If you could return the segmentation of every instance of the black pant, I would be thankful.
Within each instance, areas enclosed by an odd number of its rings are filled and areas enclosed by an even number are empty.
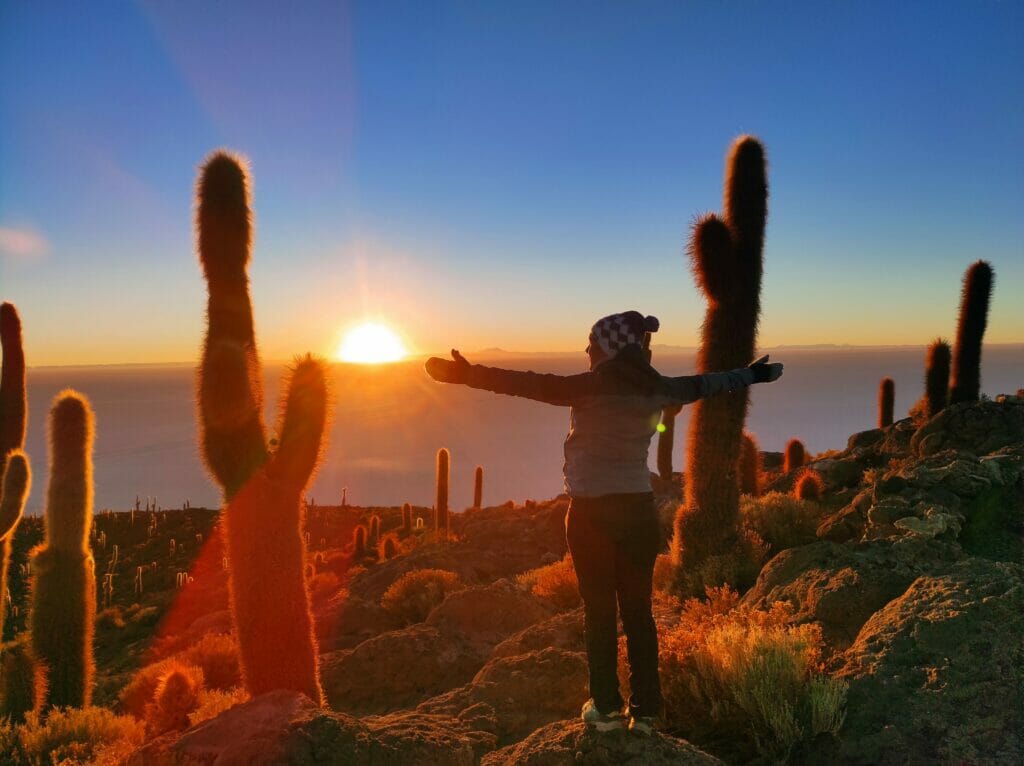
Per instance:
[[[656,716],[660,711],[662,701],[658,669],[658,649],[656,628],[651,609],[653,567],[659,548],[659,523],[652,493],[610,494],[594,498],[572,498],[566,518],[567,541],[576,571],[585,614],[585,635],[590,677],[590,692],[598,709],[605,714],[622,708],[623,703],[617,677],[617,639],[616,598],[626,638],[630,672],[630,713],[635,716]]]

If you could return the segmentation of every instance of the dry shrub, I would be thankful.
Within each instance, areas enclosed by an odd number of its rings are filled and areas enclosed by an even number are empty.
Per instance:
[[[194,645],[164,660],[141,668],[119,694],[119,703],[122,710],[140,719],[145,717],[147,705],[151,703],[161,678],[168,669],[175,665],[192,665],[201,669],[206,687],[210,689],[228,690],[241,684],[241,674],[236,640],[231,636],[222,634],[208,634]]]
[[[562,610],[574,609],[581,604],[578,582],[571,556],[567,554],[563,559],[548,565],[520,574],[516,579],[519,585],[529,590],[536,596],[549,602]]]
[[[96,616],[96,627],[102,629],[123,629],[126,623],[120,606],[114,606],[103,609]]]
[[[21,727],[5,724],[0,732],[0,762],[14,766],[42,766],[52,764],[63,766],[98,766],[102,764],[113,764],[142,744],[145,737],[144,725],[128,716],[119,716],[104,708],[103,707],[55,709],[49,712],[43,722],[35,711],[27,714],[25,722]]]
[[[202,722],[213,718],[227,710],[250,699],[248,692],[242,687],[236,687],[230,690],[206,689],[199,694],[198,703],[195,709],[188,717],[190,726],[195,726]]]
[[[408,572],[397,579],[383,594],[380,604],[385,611],[403,625],[422,622],[434,607],[440,604],[448,594],[461,586],[458,575],[450,571],[435,569],[424,569]]]
[[[671,592],[672,587],[675,574],[673,565],[671,555],[663,552],[656,557],[653,573],[653,590],[663,592]]]
[[[821,507],[812,502],[779,492],[770,492],[758,497],[747,496],[741,497],[741,513],[744,525],[756,532],[770,547],[770,551],[773,555],[782,550],[813,542],[817,539],[815,531],[822,520]]]
[[[778,601],[767,611],[737,606],[739,595],[726,589],[709,590],[707,602],[691,598],[684,605],[680,622],[660,637],[661,678],[664,691],[666,723],[671,731],[734,760],[746,762],[758,756],[772,762],[786,761],[799,745],[809,743],[820,734],[836,734],[844,719],[846,684],[821,674],[821,630],[819,624],[789,625],[793,607]]]
[[[337,574],[331,571],[324,571],[318,573],[310,580],[309,585],[310,594],[312,602],[318,605],[327,601],[340,590],[340,580]]]
[[[768,555],[769,546],[755,530],[742,524],[735,544],[723,553],[710,555],[696,565],[674,572],[673,591],[682,597],[689,597],[706,592],[707,588],[728,585],[742,592],[748,590],[755,582]]]
[[[151,703],[146,706],[146,726],[147,736],[154,737],[170,731],[181,731],[189,726],[189,715],[198,707],[200,694],[203,689],[203,675],[201,670],[193,665],[182,665],[175,663],[166,668],[160,678]]]

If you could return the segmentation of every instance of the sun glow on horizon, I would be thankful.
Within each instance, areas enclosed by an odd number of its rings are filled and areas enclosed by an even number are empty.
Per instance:
[[[393,362],[403,360],[408,354],[405,345],[399,336],[391,329],[385,325],[377,322],[366,322],[355,326],[347,331],[335,354],[337,360],[345,362],[369,364]]]

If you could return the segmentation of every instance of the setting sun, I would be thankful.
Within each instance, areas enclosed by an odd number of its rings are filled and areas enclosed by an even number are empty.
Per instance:
[[[338,348],[336,356],[340,361],[360,363],[382,363],[398,361],[406,356],[407,352],[403,342],[393,330],[380,323],[365,323],[356,326],[347,332]]]

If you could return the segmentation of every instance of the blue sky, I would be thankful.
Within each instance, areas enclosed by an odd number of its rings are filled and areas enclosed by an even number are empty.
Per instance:
[[[262,352],[273,359],[308,349],[330,354],[344,328],[369,317],[389,322],[419,351],[497,346],[521,350],[583,349],[589,325],[601,315],[633,307],[662,318],[658,342],[694,346],[704,309],[683,253],[693,216],[720,207],[723,157],[735,135],[756,133],[768,147],[770,189],[761,344],[921,344],[954,333],[960,281],[968,263],[986,257],[997,271],[988,341],[1024,342],[1024,156],[1016,149],[1024,130],[1024,4],[1004,2],[922,3],[321,3],[159,2],[36,3],[0,2],[0,296],[20,306],[31,364],[193,360],[202,334],[204,288],[191,245],[192,190],[197,165],[211,149],[225,145],[251,158],[258,232],[252,274]]]

